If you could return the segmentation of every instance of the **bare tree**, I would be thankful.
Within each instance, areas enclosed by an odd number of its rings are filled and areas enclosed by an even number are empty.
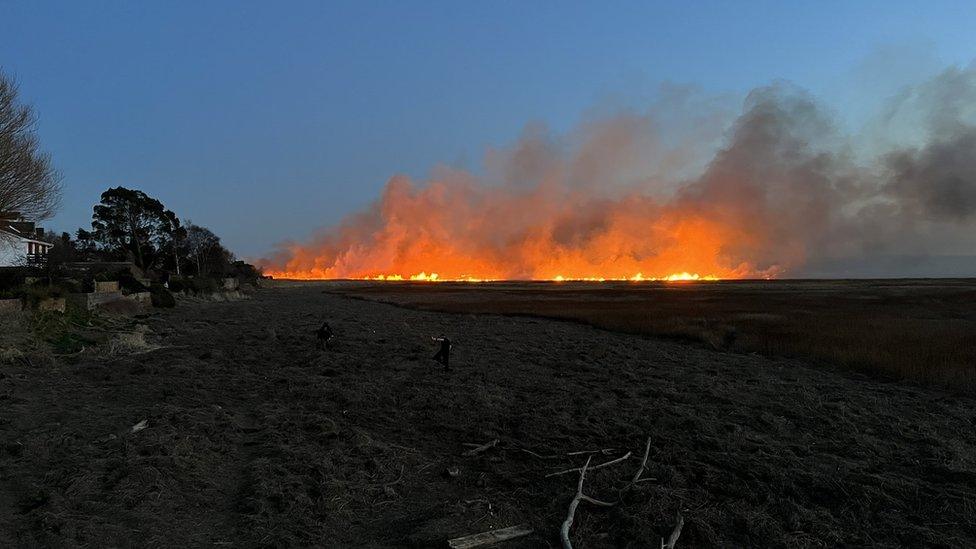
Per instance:
[[[40,150],[35,132],[36,116],[31,106],[18,103],[18,87],[12,79],[0,72],[0,212],[19,212],[24,218],[34,221],[45,219],[53,215],[60,201],[61,191],[61,176],[53,167],[49,155]]]
[[[184,241],[187,251],[187,256],[195,262],[197,275],[205,276],[223,268],[232,258],[230,252],[225,249],[221,243],[220,238],[207,228],[196,225],[191,222],[186,226],[186,235]]]

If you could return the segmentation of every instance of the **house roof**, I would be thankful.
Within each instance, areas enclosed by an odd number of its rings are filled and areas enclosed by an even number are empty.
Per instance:
[[[10,228],[0,227],[0,233],[4,233],[4,235],[8,235],[12,236],[18,240],[24,242],[29,242],[47,247],[53,247],[53,244],[40,240],[26,236],[15,231],[9,230]]]
[[[23,221],[19,214],[8,212],[0,212],[0,232],[15,237],[24,242],[30,242],[44,246],[50,247],[54,245],[37,238],[39,229],[35,228],[34,222]]]

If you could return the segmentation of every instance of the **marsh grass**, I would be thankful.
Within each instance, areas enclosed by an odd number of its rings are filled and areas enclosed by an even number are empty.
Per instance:
[[[964,391],[976,391],[976,281],[760,281],[695,284],[542,284],[536,283],[491,285],[409,284],[354,285],[342,287],[340,291],[418,308],[448,312],[538,316],[580,322],[608,330],[695,342],[724,351],[804,358],[883,376]]]

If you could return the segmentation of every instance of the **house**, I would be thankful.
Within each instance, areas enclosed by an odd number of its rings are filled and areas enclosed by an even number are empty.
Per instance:
[[[43,240],[43,229],[35,227],[33,222],[25,221],[19,213],[11,212],[0,212],[0,267],[13,267],[44,263],[48,253],[53,246],[52,244]]]

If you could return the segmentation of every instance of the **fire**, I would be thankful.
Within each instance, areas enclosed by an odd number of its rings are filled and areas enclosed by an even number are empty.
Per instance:
[[[728,248],[749,246],[757,237],[723,220],[673,206],[662,205],[639,195],[599,200],[564,190],[536,189],[523,194],[441,182],[418,190],[403,179],[394,179],[373,211],[355,217],[309,244],[290,246],[283,260],[265,263],[265,272],[276,278],[303,279],[347,279],[426,282],[447,281],[481,282],[503,280],[588,281],[694,281],[775,276],[775,272],[761,271],[729,254]]]
[[[624,278],[589,277],[574,278],[557,275],[549,279],[540,279],[555,282],[653,282],[657,281],[672,282],[720,281],[719,277],[708,275],[702,276],[697,273],[680,272],[661,277],[644,277],[642,273],[638,273],[630,277]],[[456,278],[445,278],[434,272],[428,273],[423,271],[416,274],[406,276],[398,274],[380,274],[360,277],[359,280],[385,282],[409,281],[418,282],[460,282],[473,283],[496,282],[503,281],[499,279],[487,279],[470,276],[463,276]],[[315,280],[320,278],[313,276],[307,276],[303,273],[273,273],[272,277],[299,280]]]
[[[545,140],[530,138],[500,156],[500,178],[444,169],[420,186],[403,176],[390,178],[380,198],[366,210],[352,215],[305,242],[282,245],[274,256],[259,262],[266,273],[277,278],[437,282],[444,281],[540,280],[547,281],[651,281],[684,282],[744,278],[770,278],[805,260],[805,244],[792,227],[791,207],[818,203],[782,195],[784,171],[772,172],[769,180],[776,185],[765,189],[762,172],[744,164],[741,156],[722,152],[699,179],[665,184],[636,174],[637,137],[628,143],[631,126],[609,124],[575,149],[556,154]]]
[[[911,92],[892,119],[920,121],[917,133],[932,140],[884,151],[875,158],[864,154],[876,146],[857,147],[810,95],[791,86],[777,84],[752,90],[735,120],[727,120],[723,107],[713,110],[695,98],[665,94],[669,99],[645,112],[624,111],[604,118],[589,118],[565,135],[554,135],[533,126],[512,147],[490,148],[480,169],[471,172],[437,166],[429,179],[417,185],[404,175],[391,178],[376,202],[303,242],[286,243],[257,264],[269,275],[282,278],[441,281],[536,280],[561,281],[645,281],[690,282],[715,279],[774,278],[784,273],[799,274],[809,265],[840,264],[868,253],[967,253],[971,246],[976,209],[964,198],[972,194],[972,144],[976,139],[976,128],[959,108],[946,111],[926,102],[946,95],[922,86]],[[930,82],[937,89],[974,91],[975,72],[952,70]]]

